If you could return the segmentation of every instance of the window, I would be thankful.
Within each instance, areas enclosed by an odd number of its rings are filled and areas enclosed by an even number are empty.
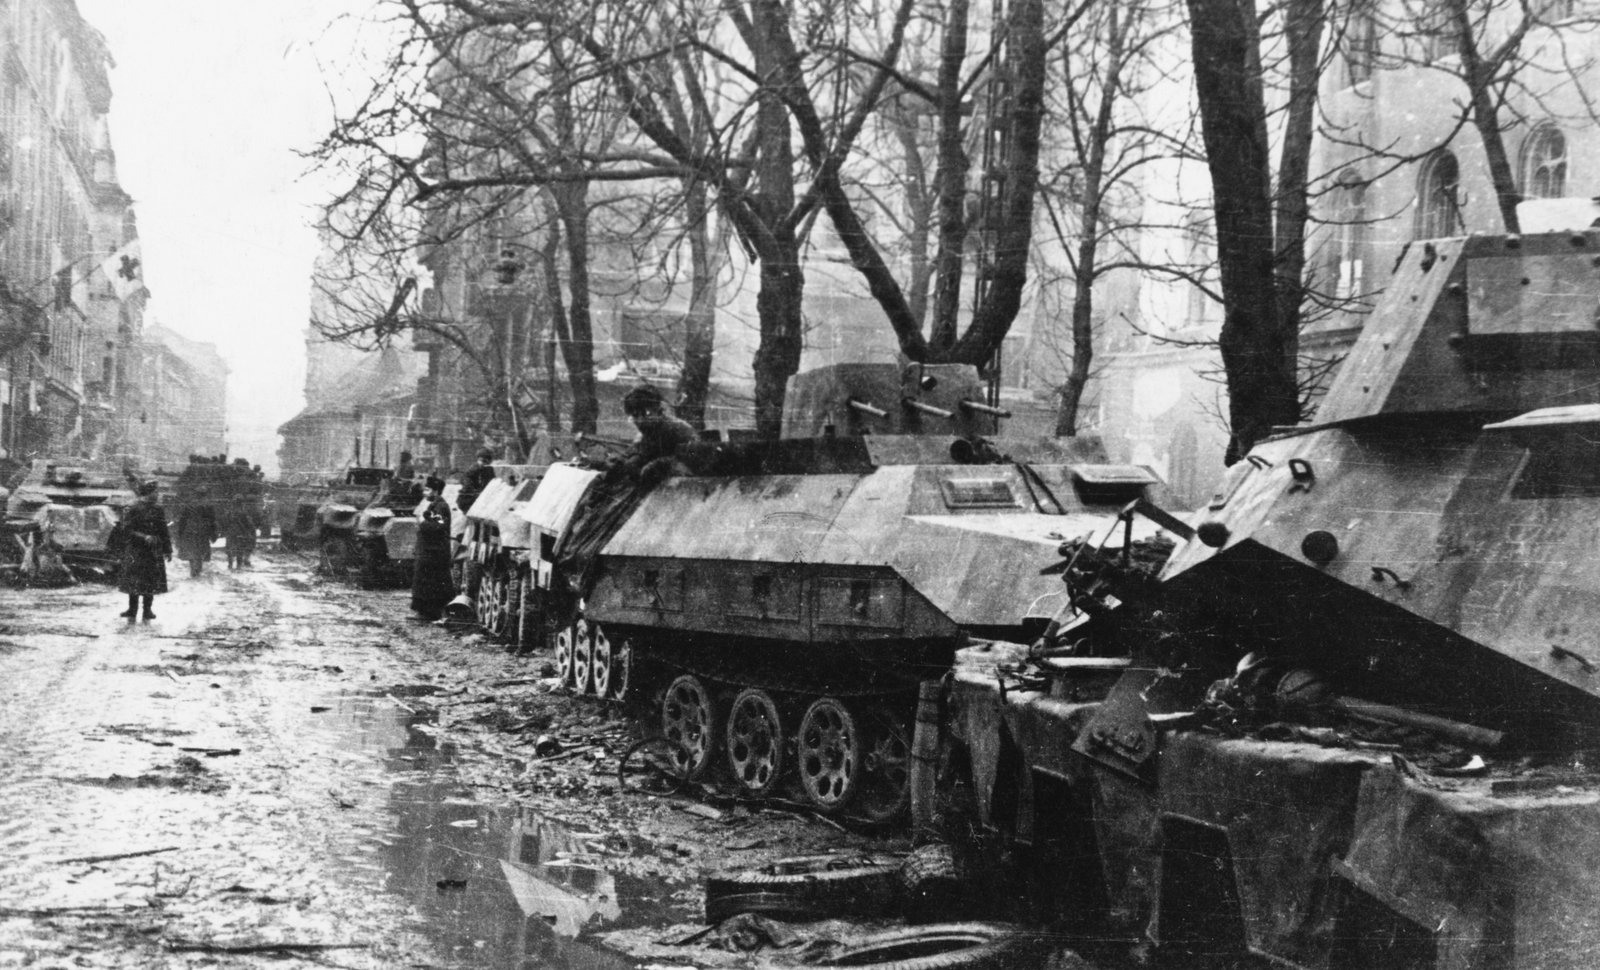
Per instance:
[[[1210,219],[1197,213],[1186,221],[1183,229],[1184,265],[1191,278],[1187,290],[1182,330],[1203,329],[1217,319],[1219,307],[1207,292],[1207,286],[1216,275],[1216,254]]]
[[[1361,3],[1351,10],[1347,24],[1343,45],[1345,66],[1348,86],[1359,84],[1371,78],[1377,58],[1379,47],[1376,12],[1369,3]]]
[[[1342,301],[1358,299],[1364,291],[1364,261],[1368,220],[1366,209],[1367,184],[1352,171],[1341,174],[1337,185],[1330,195],[1331,203],[1328,217],[1331,233],[1322,285],[1331,298]]]
[[[1460,0],[1425,0],[1424,6],[1418,17],[1418,31],[1422,44],[1422,58],[1425,63],[1433,63],[1458,54],[1459,50],[1458,28],[1455,22],[1453,3]]]
[[[1457,234],[1465,229],[1461,214],[1460,169],[1455,156],[1446,149],[1434,153],[1424,162],[1419,180],[1415,221],[1415,237],[1419,239],[1438,238]]]
[[[1554,125],[1546,124],[1538,127],[1527,137],[1523,145],[1521,181],[1523,195],[1527,198],[1559,198],[1564,195],[1567,166],[1567,149],[1564,134]]]
[[[1529,5],[1530,11],[1537,22],[1545,24],[1550,24],[1572,19],[1576,12],[1575,0],[1532,0]]]
[[[617,339],[621,353],[630,361],[649,360],[680,361],[683,356],[687,333],[687,322],[684,314],[664,311],[623,309],[618,320]]]

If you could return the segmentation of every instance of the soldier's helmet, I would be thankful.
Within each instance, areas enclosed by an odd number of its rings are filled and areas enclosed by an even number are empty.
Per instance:
[[[622,401],[625,414],[631,417],[660,412],[664,409],[664,399],[660,391],[652,385],[642,384],[629,391]]]

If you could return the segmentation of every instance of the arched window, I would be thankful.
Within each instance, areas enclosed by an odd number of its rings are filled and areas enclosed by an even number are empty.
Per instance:
[[[1523,195],[1527,198],[1561,198],[1564,194],[1567,169],[1567,149],[1565,135],[1554,125],[1546,124],[1538,127],[1525,139],[1522,152],[1521,182]]]
[[[1446,149],[1433,152],[1424,163],[1419,180],[1415,221],[1415,237],[1421,239],[1437,238],[1460,234],[1465,229],[1461,214],[1460,170],[1456,157]]]
[[[1339,176],[1337,184],[1331,193],[1328,220],[1330,224],[1330,240],[1327,250],[1327,263],[1322,284],[1330,297],[1340,301],[1359,298],[1364,291],[1364,265],[1368,220],[1366,199],[1367,185],[1355,171],[1345,171]]]

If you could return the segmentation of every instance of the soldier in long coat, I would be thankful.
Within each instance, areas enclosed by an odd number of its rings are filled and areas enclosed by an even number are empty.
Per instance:
[[[255,548],[258,523],[255,511],[244,496],[235,496],[231,505],[224,513],[223,531],[229,568],[246,568],[250,566],[250,557]]]
[[[203,564],[211,559],[211,545],[219,535],[216,516],[211,505],[202,496],[200,501],[184,506],[179,513],[176,523],[176,540],[179,557],[189,562],[191,577],[201,576]]]
[[[418,525],[414,557],[414,572],[411,608],[421,618],[429,621],[440,619],[444,609],[455,595],[455,587],[451,577],[451,507],[441,496],[445,483],[437,477],[431,476],[425,481],[424,498],[418,510]]]
[[[152,607],[154,595],[165,593],[168,589],[164,562],[172,558],[173,550],[164,509],[157,502],[157,483],[145,481],[136,488],[138,499],[128,510],[113,531],[110,539],[110,550],[120,561],[118,584],[120,590],[128,595],[128,609],[120,615],[132,621],[136,616],[142,601],[144,620],[155,619]]]

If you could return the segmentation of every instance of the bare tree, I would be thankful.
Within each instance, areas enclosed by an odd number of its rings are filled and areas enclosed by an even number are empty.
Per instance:
[[[405,33],[365,100],[341,119],[314,154],[315,161],[344,175],[351,186],[328,205],[328,224],[344,227],[340,234],[347,247],[395,257],[384,261],[402,273],[389,282],[397,287],[408,269],[403,255],[412,247],[469,263],[474,246],[491,254],[477,265],[452,267],[478,276],[504,262],[533,262],[543,282],[534,288],[545,313],[560,313],[549,325],[567,370],[574,430],[594,430],[597,412],[590,270],[595,247],[628,243],[608,234],[621,225],[654,229],[658,221],[642,210],[631,219],[603,219],[601,238],[594,237],[596,211],[684,207],[683,199],[661,199],[660,185],[680,184],[686,171],[666,158],[649,155],[629,139],[623,110],[606,75],[593,72],[567,21],[554,26],[539,3],[478,4],[456,0],[390,0],[389,8]],[[416,304],[405,304],[350,337],[380,329],[441,328],[446,322],[425,317]],[[590,27],[605,21],[603,8],[588,11]],[[558,240],[563,259],[550,259],[549,240]],[[700,352],[711,351],[701,326]],[[692,265],[714,269],[714,260],[702,259]],[[684,394],[704,400],[704,386]],[[709,375],[708,364],[688,373]]]
[[[1068,266],[1064,274],[1049,273],[1040,287],[1053,286],[1057,278],[1072,291],[1065,314],[1070,332],[1067,373],[1060,386],[1056,434],[1077,434],[1079,405],[1092,376],[1095,350],[1095,289],[1107,273],[1148,268],[1138,253],[1137,236],[1147,228],[1142,223],[1138,181],[1147,165],[1182,153],[1182,143],[1148,124],[1142,114],[1143,85],[1159,73],[1151,58],[1177,25],[1170,11],[1146,2],[1097,5],[1068,30],[1054,53],[1047,113],[1050,161],[1042,164],[1040,196]]]

